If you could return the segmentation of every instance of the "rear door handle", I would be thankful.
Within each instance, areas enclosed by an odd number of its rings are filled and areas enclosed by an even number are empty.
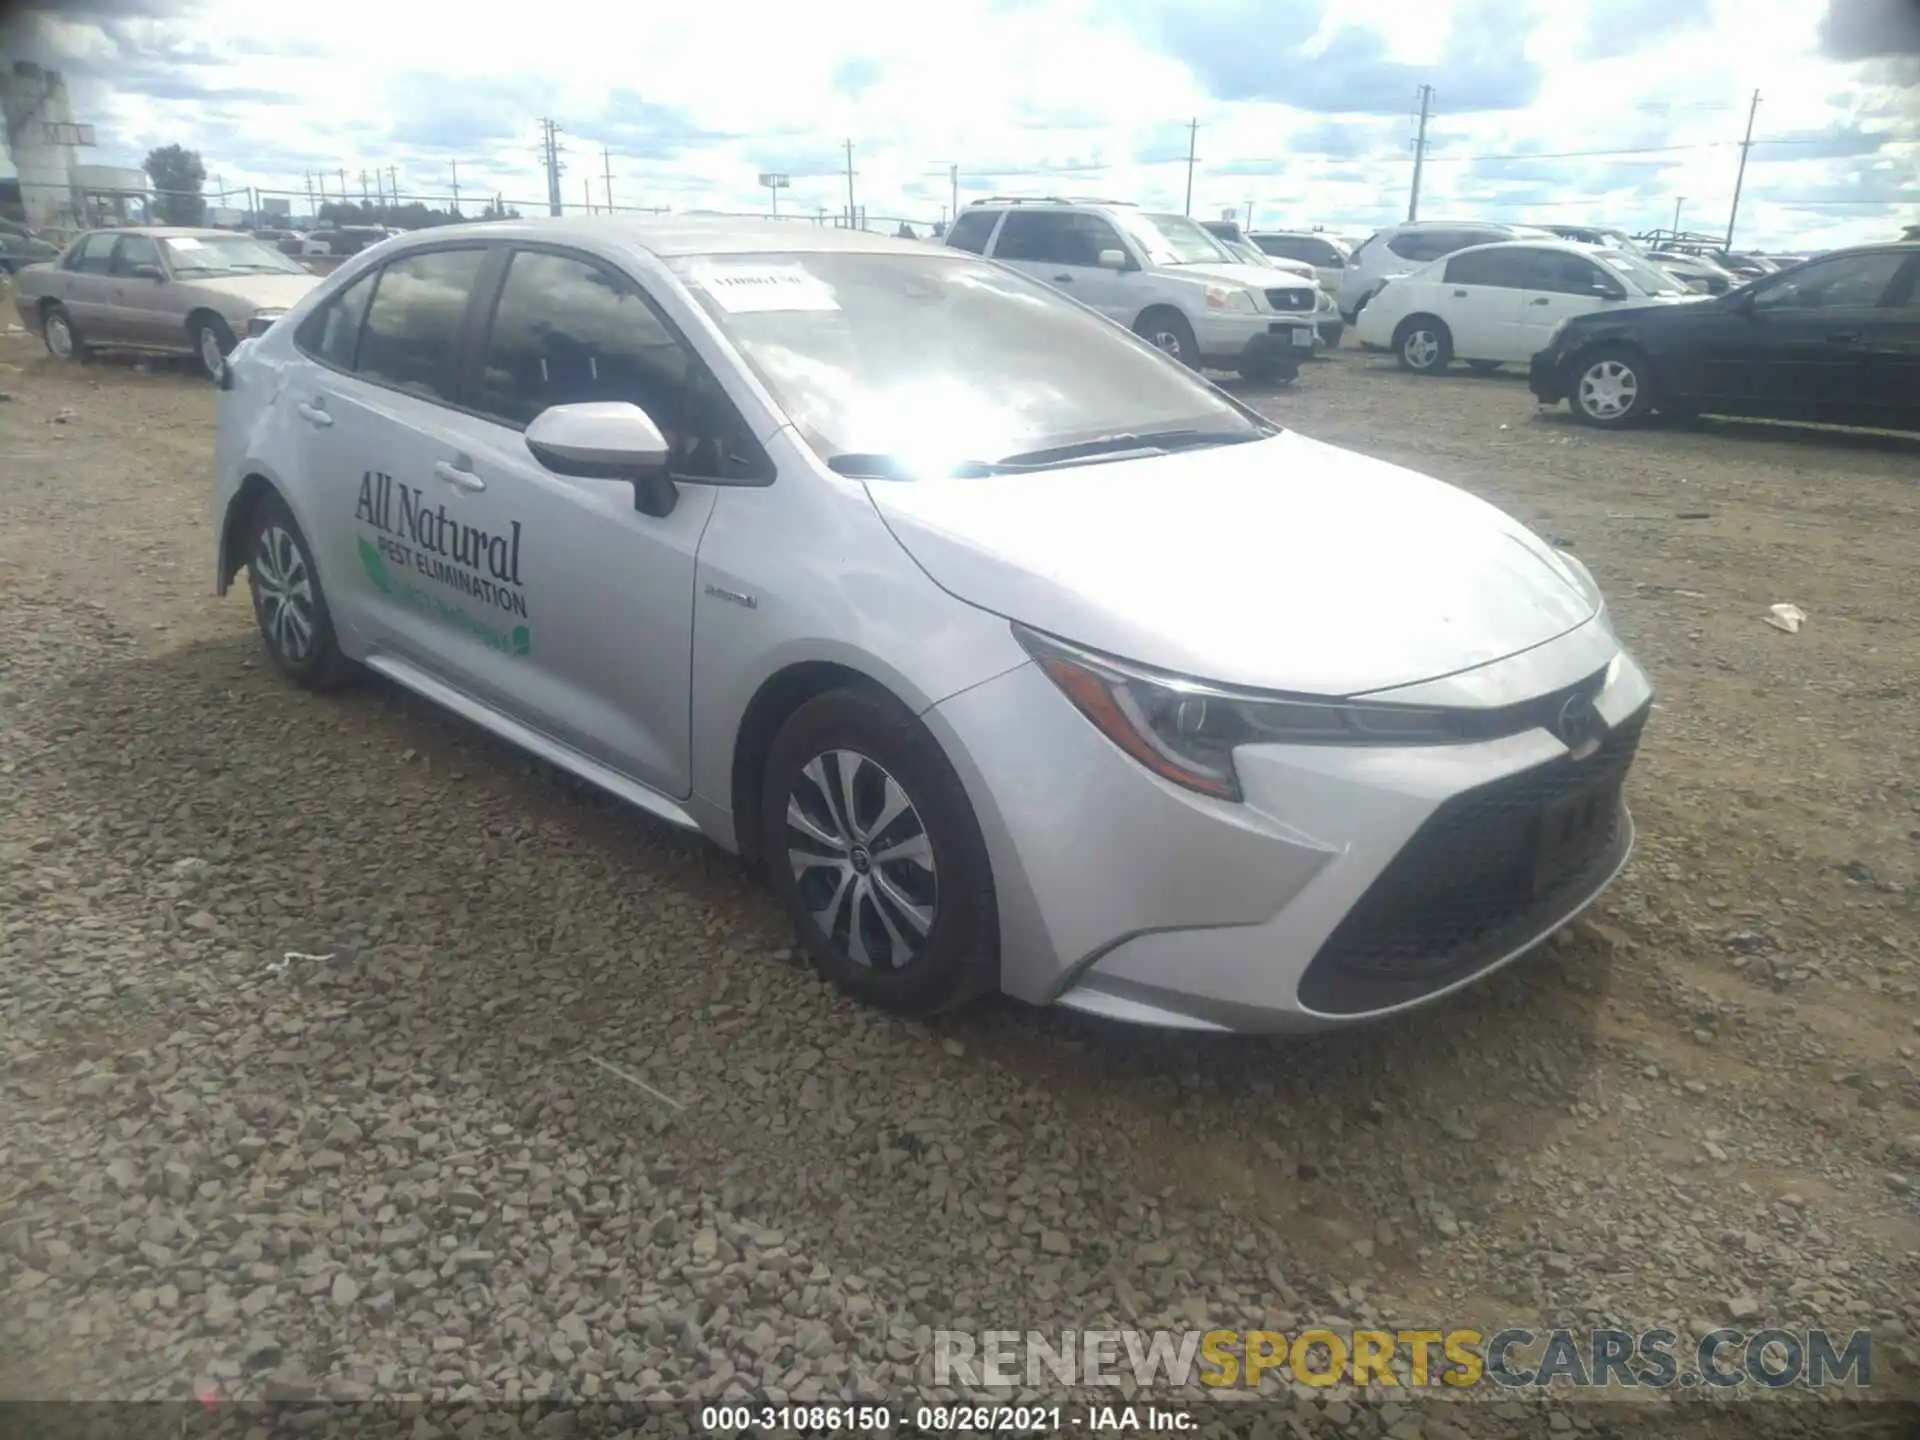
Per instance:
[[[1062,273],[1052,277],[1054,283],[1071,283],[1073,279],[1073,275]]]
[[[458,456],[454,462],[444,461],[436,462],[433,469],[435,477],[462,490],[476,493],[486,490],[485,482],[467,466],[471,463],[467,456]]]
[[[1550,297],[1534,297],[1530,302],[1532,305],[1539,305],[1543,306],[1551,303]]]
[[[1468,298],[1468,292],[1464,289],[1455,289],[1452,293],[1453,298]]]
[[[317,428],[326,428],[334,424],[333,419],[322,406],[306,402],[299,402],[296,407],[296,411],[299,416]]]
[[[1829,334],[1826,338],[1828,343],[1838,345],[1858,345],[1861,341],[1861,336],[1856,332],[1838,332]]]

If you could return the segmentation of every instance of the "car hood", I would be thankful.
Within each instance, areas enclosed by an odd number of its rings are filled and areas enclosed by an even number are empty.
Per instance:
[[[1222,263],[1218,264],[1189,264],[1173,267],[1173,273],[1206,281],[1256,289],[1284,288],[1290,285],[1305,286],[1313,283],[1301,275],[1284,270],[1248,264]]]
[[[233,301],[254,309],[290,308],[321,283],[321,278],[310,274],[253,274],[209,277],[202,279],[182,279],[178,283],[206,296]]]
[[[1117,658],[1223,684],[1324,695],[1351,695],[1438,678],[1537,646],[1585,623],[1600,610],[1599,596],[1553,549],[1492,506],[1451,485],[1289,432],[1264,441],[1017,475],[869,483],[868,490],[893,534],[936,584],[969,603]]]

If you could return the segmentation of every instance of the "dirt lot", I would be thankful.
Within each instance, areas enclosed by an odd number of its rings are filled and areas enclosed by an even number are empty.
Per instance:
[[[315,701],[267,672],[243,597],[211,598],[208,499],[213,390],[180,368],[110,361],[60,368],[15,333],[0,339],[0,1138],[0,1394],[82,1397],[884,1397],[923,1387],[932,1329],[1481,1327],[1871,1328],[1875,1393],[1914,1395],[1920,1340],[1920,444],[1722,423],[1603,436],[1536,409],[1517,376],[1417,380],[1347,351],[1256,402],[1301,430],[1454,480],[1574,547],[1595,570],[1660,693],[1632,790],[1641,848],[1592,919],[1490,985],[1408,1022],[1324,1041],[1218,1041],[1123,1030],[993,1002],[926,1027],[854,1010],[793,961],[774,906],[727,861],[380,684]],[[1646,1433],[1637,1412],[1480,1388],[1490,1404],[1425,1405],[1303,1386],[1262,1420],[1272,1435]],[[1776,600],[1811,617],[1797,635],[1762,623]],[[1752,1433],[1758,1401],[1711,1433]]]

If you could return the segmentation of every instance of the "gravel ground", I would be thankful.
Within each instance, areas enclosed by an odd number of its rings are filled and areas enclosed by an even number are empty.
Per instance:
[[[1920,581],[1920,445],[1729,423],[1600,436],[1537,410],[1514,376],[1419,381],[1347,351],[1255,402],[1304,431],[1457,481],[1573,546],[1594,567],[1661,694],[1632,791],[1642,844],[1627,876],[1577,929],[1489,985],[1407,1022],[1325,1040],[1218,1040],[1136,1032],[993,1001],[927,1026],[860,1011],[798,964],[774,904],[728,860],[379,683],[317,701],[280,684],[262,660],[243,595],[211,598],[208,494],[213,391],[170,364],[59,367],[13,332],[0,352],[0,1397],[611,1399],[926,1395],[932,1329],[1530,1325],[1871,1327],[1877,1392],[1912,1395],[1920,1378]],[[1266,1422],[1272,1435],[1648,1433],[1644,1411],[1514,1402],[1403,1410],[1371,1395],[1307,1390]],[[1807,1405],[1743,1405],[1738,1425],[1820,1430]],[[1775,600],[1808,612],[1797,635],[1762,623]]]

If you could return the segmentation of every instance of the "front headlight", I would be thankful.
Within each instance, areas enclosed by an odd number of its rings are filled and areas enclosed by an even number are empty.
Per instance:
[[[1257,313],[1258,307],[1251,294],[1247,291],[1225,287],[1209,286],[1206,292],[1207,309],[1248,313]]]
[[[1090,722],[1131,757],[1167,780],[1204,794],[1232,801],[1243,799],[1232,757],[1235,747],[1248,744],[1427,745],[1466,739],[1454,713],[1439,709],[1239,692],[1137,667],[1088,652],[1014,624],[1015,636],[1048,676]]]

